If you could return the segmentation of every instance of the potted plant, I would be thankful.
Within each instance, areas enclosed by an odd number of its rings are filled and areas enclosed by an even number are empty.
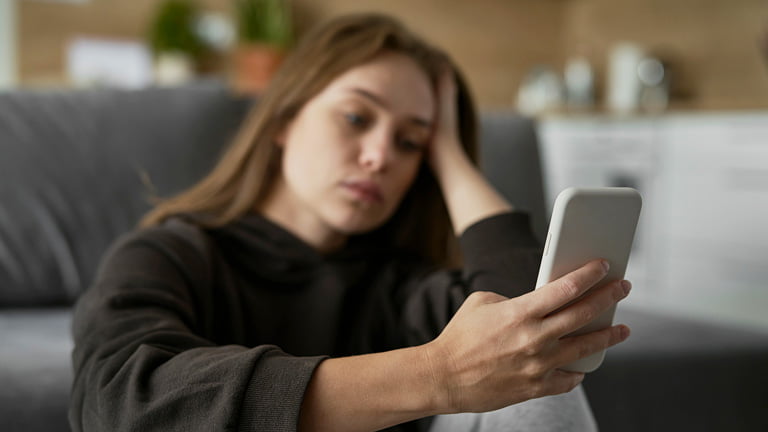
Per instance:
[[[238,39],[238,44],[235,50],[233,61],[233,83],[236,90],[243,93],[256,94],[264,90],[279,66],[292,39],[292,31],[289,4],[284,0],[235,0],[235,9]]]
[[[189,0],[166,0],[160,6],[150,28],[149,41],[155,58],[155,80],[161,84],[178,84],[188,80],[194,76],[198,60],[203,53],[205,48],[203,42],[194,30],[195,21],[198,14],[197,6]]]

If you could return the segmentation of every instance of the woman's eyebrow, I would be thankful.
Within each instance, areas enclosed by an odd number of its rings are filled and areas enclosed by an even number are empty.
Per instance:
[[[348,89],[352,92],[361,96],[382,108],[389,110],[390,108],[386,101],[377,95],[367,90],[357,87]],[[433,123],[429,120],[418,116],[411,116],[410,120],[418,126],[422,126],[426,128],[431,128]]]

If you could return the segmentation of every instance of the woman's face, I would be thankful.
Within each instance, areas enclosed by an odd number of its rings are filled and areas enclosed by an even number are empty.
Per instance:
[[[271,194],[262,208],[266,215],[276,220],[319,249],[331,249],[341,244],[347,235],[369,231],[383,224],[395,211],[415,178],[430,140],[436,109],[434,95],[427,77],[420,67],[409,57],[395,53],[383,53],[370,61],[347,71],[338,77],[304,106],[276,139],[283,148],[282,167]]]

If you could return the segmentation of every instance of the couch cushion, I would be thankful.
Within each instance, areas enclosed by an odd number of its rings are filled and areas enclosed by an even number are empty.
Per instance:
[[[517,209],[526,211],[530,214],[532,229],[540,241],[545,240],[549,220],[546,212],[541,162],[534,119],[508,111],[485,111],[480,118],[481,133],[480,138],[480,161],[483,172],[496,189],[510,201]]]
[[[601,430],[638,431],[764,431],[768,430],[768,417],[765,410],[768,405],[768,332],[683,318],[619,306],[615,321],[628,324],[632,331],[630,338],[624,343],[608,350],[603,366],[585,378],[584,386]]]
[[[89,282],[104,250],[115,237],[132,228],[148,207],[149,190],[143,179],[150,178],[158,195],[172,194],[193,183],[212,166],[224,145],[231,139],[248,106],[248,101],[233,98],[220,83],[212,81],[179,88],[156,88],[137,91],[104,90],[92,91],[21,91],[0,93],[0,246],[0,306],[20,305],[71,304]]]
[[[0,422],[4,431],[40,432],[68,431],[67,412],[72,375],[70,356],[73,344],[69,333],[72,313],[67,309],[31,309],[29,310],[0,310],[0,384]]]

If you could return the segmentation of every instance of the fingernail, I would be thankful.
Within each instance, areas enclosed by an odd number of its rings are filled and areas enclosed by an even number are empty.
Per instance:
[[[624,340],[628,338],[630,334],[630,329],[626,326],[622,325],[620,328],[620,334],[621,340]]]
[[[606,260],[602,260],[601,263],[603,267],[605,272],[607,273],[609,271],[610,267],[610,265],[608,261]]]
[[[621,286],[624,292],[624,295],[627,296],[631,290],[632,286],[631,282],[630,282],[626,280],[622,280],[621,282]]]

